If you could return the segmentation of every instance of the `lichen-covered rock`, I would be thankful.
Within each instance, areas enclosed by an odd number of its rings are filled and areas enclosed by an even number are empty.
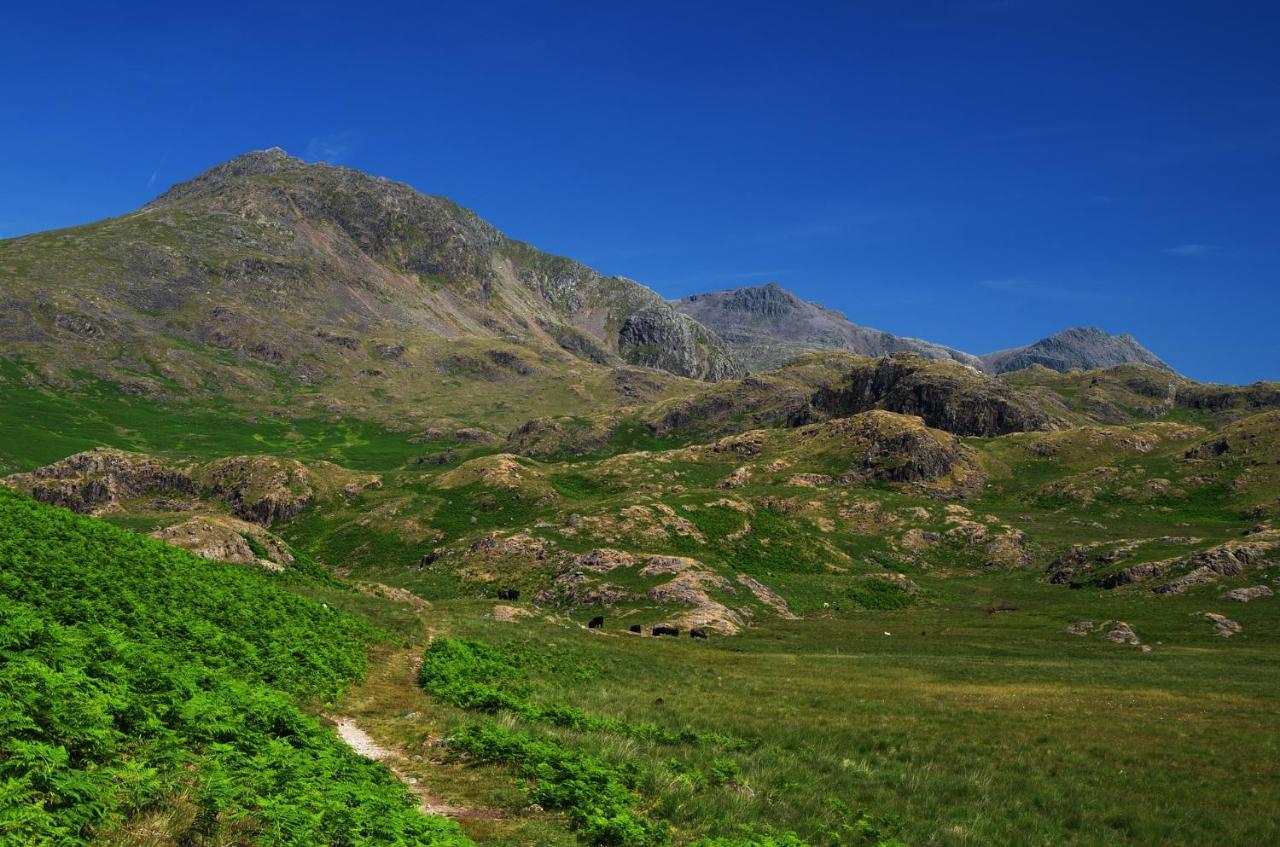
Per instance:
[[[630,364],[656,368],[684,376],[713,381],[728,379],[743,375],[744,370],[715,334],[688,316],[680,313],[666,303],[654,303],[627,316],[619,328],[617,345],[620,356]]]
[[[985,548],[985,566],[992,568],[1022,568],[1031,564],[1032,556],[1025,534],[1020,530],[1008,529],[990,541]]]
[[[236,456],[210,463],[201,470],[201,480],[214,495],[224,498],[236,513],[247,520],[269,526],[278,521],[287,521],[301,513],[313,500],[315,492],[310,471],[300,461],[261,456]]]
[[[495,621],[508,623],[518,623],[522,618],[531,617],[533,613],[526,609],[505,605],[495,605],[491,611],[489,616]]]
[[[1268,587],[1264,585],[1232,589],[1220,595],[1222,599],[1243,603],[1247,603],[1260,598],[1273,596],[1274,592]]]
[[[833,480],[831,476],[825,474],[807,473],[799,473],[793,475],[786,481],[786,485],[794,487],[802,487],[813,488],[831,484]]]
[[[1134,645],[1140,644],[1140,639],[1130,624],[1122,621],[1108,621],[1101,626],[1107,630],[1104,636],[1106,640],[1115,643],[1122,643]]]
[[[833,466],[841,463],[848,469],[835,480],[844,485],[857,485],[871,480],[912,485],[933,496],[962,496],[976,489],[984,478],[972,450],[952,434],[928,428],[920,418],[881,411],[871,411],[852,416],[801,427],[788,434],[783,455],[794,466],[814,465]],[[807,479],[799,474],[791,478]]]
[[[990,436],[1016,432],[1059,429],[1065,426],[1062,415],[1067,411],[1045,399],[1019,393],[1006,384],[957,362],[930,361],[910,353],[899,353],[852,367],[840,386],[819,389],[811,400],[814,408],[832,415],[846,415],[876,409],[920,417],[929,427],[956,434]]]
[[[108,448],[98,448],[70,456],[60,461],[28,473],[12,475],[6,478],[5,485],[29,494],[33,499],[77,512],[91,514],[114,510],[125,499],[159,495],[195,496],[199,489],[190,473],[190,469],[143,454]]]
[[[244,564],[255,563],[271,570],[283,570],[293,563],[294,559],[287,546],[279,539],[256,524],[221,515],[205,514],[192,517],[182,522],[151,532],[152,537],[187,550],[206,559]]]
[[[1219,614],[1208,612],[1204,612],[1204,618],[1214,624],[1216,634],[1224,638],[1228,638],[1242,631],[1241,625],[1237,622]]]
[[[1098,582],[1103,588],[1113,588],[1154,579],[1179,571],[1185,571],[1179,578],[1155,587],[1154,592],[1162,594],[1178,594],[1194,586],[1214,581],[1221,577],[1239,576],[1249,569],[1270,558],[1280,544],[1280,533],[1268,532],[1260,536],[1252,536],[1247,540],[1234,540],[1185,556],[1134,565],[1106,576]]]

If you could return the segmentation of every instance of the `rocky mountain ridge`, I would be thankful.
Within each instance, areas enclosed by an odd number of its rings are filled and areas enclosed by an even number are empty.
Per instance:
[[[672,302],[675,307],[713,330],[733,348],[743,362],[753,371],[770,370],[804,353],[825,349],[838,349],[869,356],[882,356],[897,352],[914,352],[931,359],[950,359],[981,368],[978,358],[966,353],[918,339],[899,336],[854,324],[838,311],[802,299],[774,282],[759,286],[692,295]]]
[[[520,379],[568,384],[602,378],[601,366],[643,365],[688,378],[714,380],[738,375],[742,369],[715,334],[674,309],[653,291],[630,279],[606,276],[570,259],[550,255],[505,236],[470,210],[397,182],[330,165],[305,163],[275,148],[242,155],[172,188],[137,212],[80,227],[0,241],[0,343],[54,382],[88,374],[146,394],[264,395],[289,390],[329,392],[332,400],[373,408],[378,395],[401,397],[406,405],[441,393],[425,374],[468,380]]]
[[[978,356],[917,338],[900,336],[854,324],[838,311],[804,300],[773,282],[760,286],[697,294],[673,301],[674,307],[720,335],[751,371],[771,370],[802,354],[822,350],[844,350],[866,356],[880,356],[909,351],[934,360],[954,360],[994,375],[1037,365],[1060,371],[1102,368],[1135,363],[1171,370],[1168,365],[1128,335],[1113,335],[1097,328],[1075,327],[1028,345]]]

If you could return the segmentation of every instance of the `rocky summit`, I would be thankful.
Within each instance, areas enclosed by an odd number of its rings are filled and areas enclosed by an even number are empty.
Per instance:
[[[1114,335],[1097,328],[1079,327],[1066,330],[1026,346],[989,353],[980,357],[983,367],[995,373],[1003,373],[1038,365],[1059,371],[1104,368],[1125,364],[1143,364],[1166,370],[1172,369],[1129,334]]]
[[[801,299],[774,282],[762,286],[693,295],[674,301],[675,307],[717,333],[731,347],[746,366],[757,371],[774,368],[803,353],[826,349],[838,349],[871,356],[880,356],[901,351],[915,352],[932,359],[951,359],[978,367],[981,362],[974,356],[936,344],[856,325],[839,312]]]
[[[750,371],[770,370],[801,354],[819,350],[843,350],[870,356],[882,356],[897,352],[913,352],[930,359],[956,361],[995,375],[1036,365],[1059,371],[1101,368],[1134,363],[1169,369],[1166,364],[1129,335],[1112,335],[1096,328],[1073,328],[1025,346],[977,356],[917,338],[896,335],[854,324],[839,312],[802,299],[773,282],[762,286],[691,295],[673,302],[675,307],[717,333]]]
[[[719,338],[636,281],[606,275],[505,236],[474,213],[444,198],[425,195],[401,183],[326,164],[308,164],[275,148],[239,156],[171,189],[138,211],[90,225],[0,242],[0,342],[54,380],[100,378],[145,395],[190,394],[260,397],[286,385],[312,395],[309,401],[372,411],[375,395],[396,397],[397,412],[441,393],[441,380],[579,384],[584,394],[608,393],[604,369],[635,364],[694,379],[717,380],[741,374],[741,366]]]

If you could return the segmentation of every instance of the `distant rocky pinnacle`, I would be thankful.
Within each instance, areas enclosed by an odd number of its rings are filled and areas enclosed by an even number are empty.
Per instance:
[[[1078,327],[1066,330],[1026,346],[989,353],[980,357],[985,368],[994,373],[1003,373],[1037,365],[1064,372],[1077,368],[1082,369],[1105,368],[1123,364],[1144,364],[1168,370],[1172,370],[1165,362],[1141,345],[1130,334],[1112,335],[1098,328]]]
[[[917,338],[900,336],[854,324],[839,312],[802,299],[773,282],[761,286],[692,295],[672,302],[674,306],[720,336],[751,371],[769,370],[809,351],[836,349],[871,356],[882,356],[904,351],[915,352],[929,359],[956,361],[996,375],[1037,364],[1061,372],[1139,363],[1170,370],[1169,366],[1129,335],[1112,335],[1095,328],[1073,328],[1026,346],[977,356]]]
[[[760,286],[693,295],[673,302],[676,308],[716,333],[734,350],[741,361],[752,371],[768,370],[804,353],[827,349],[839,349],[870,356],[880,356],[902,351],[916,352],[930,359],[951,359],[980,368],[979,359],[966,353],[918,339],[899,336],[854,324],[840,312],[803,300],[775,283]]]

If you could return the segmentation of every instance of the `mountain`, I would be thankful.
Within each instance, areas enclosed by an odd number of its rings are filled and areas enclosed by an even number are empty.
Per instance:
[[[844,350],[868,356],[880,356],[902,351],[916,352],[930,359],[951,359],[980,368],[979,359],[969,354],[918,339],[899,336],[854,324],[839,312],[802,299],[774,282],[762,286],[691,295],[673,302],[677,309],[712,330],[729,344],[743,363],[752,371],[770,370],[804,353],[828,349]]]
[[[1136,842],[1273,844],[1275,796],[1240,777],[1270,773],[1280,722],[1274,701],[1280,571],[1280,383],[1205,385],[1176,374],[1127,337],[1080,329],[984,359],[863,328],[772,285],[667,303],[647,288],[513,241],[455,203],[347,169],[302,163],[275,149],[235,158],[118,219],[0,242],[0,704],[0,817],[10,844],[410,844],[437,847],[510,844],[747,847],[859,844],[1027,843],[1115,844],[1117,819]],[[1178,745],[1180,728],[1203,724],[1204,691],[1215,692],[1215,768]],[[1070,711],[1045,707],[1063,691],[1074,693]],[[1137,720],[1115,721],[1116,691]],[[1117,772],[1107,755],[1117,748],[1133,765]]]
[[[899,336],[853,324],[840,312],[800,298],[773,282],[762,286],[691,295],[672,302],[677,309],[712,330],[731,347],[741,362],[752,372],[771,370],[802,354],[822,350],[844,350],[868,356],[883,356],[898,352],[913,352],[932,360],[953,360],[995,375],[1036,365],[1063,372],[1073,369],[1094,369],[1126,364],[1146,364],[1170,371],[1169,366],[1129,335],[1112,335],[1096,328],[1072,328],[1029,345],[977,356],[917,338]]]
[[[106,380],[137,394],[289,398],[328,407],[382,414],[422,413],[458,383],[508,381],[523,384],[525,396],[557,395],[560,404],[599,395],[612,402],[610,369],[637,365],[695,379],[716,380],[738,375],[742,369],[715,334],[675,309],[649,288],[510,239],[478,216],[445,198],[425,195],[406,185],[333,165],[305,163],[277,148],[242,155],[172,188],[137,212],[79,227],[0,241],[0,345],[51,381]]]
[[[1112,335],[1098,328],[1079,327],[1066,330],[1026,346],[989,353],[980,357],[984,367],[995,374],[1019,370],[1035,364],[1063,372],[1078,368],[1086,370],[1111,367],[1124,364],[1144,364],[1167,370],[1172,370],[1165,362],[1141,345],[1130,334]]]

